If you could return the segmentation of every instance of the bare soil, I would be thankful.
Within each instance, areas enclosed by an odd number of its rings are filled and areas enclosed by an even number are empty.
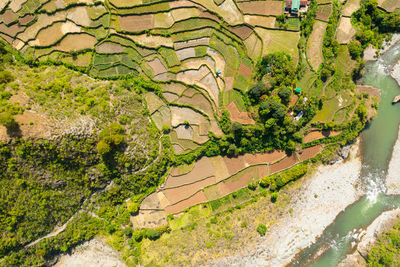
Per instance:
[[[119,21],[121,28],[121,30],[133,32],[143,31],[144,30],[153,28],[154,24],[153,14],[146,14],[144,15],[139,15],[121,16],[119,17]]]
[[[236,106],[237,105],[233,102],[232,102],[225,108],[229,111],[231,120],[233,122],[238,122],[242,124],[253,124],[256,122],[249,116],[248,112],[240,112]]]
[[[171,214],[178,213],[189,207],[202,203],[207,202],[207,199],[203,191],[200,191],[188,199],[182,201],[173,205],[166,207],[165,211],[167,214]]]

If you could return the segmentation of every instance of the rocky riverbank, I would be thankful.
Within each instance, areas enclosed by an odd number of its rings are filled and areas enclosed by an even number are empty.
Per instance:
[[[215,263],[216,266],[283,266],[289,263],[298,252],[310,245],[321,235],[326,227],[333,222],[337,215],[349,205],[356,201],[361,197],[362,193],[358,188],[359,176],[361,169],[361,161],[358,155],[358,141],[352,148],[349,157],[346,161],[340,161],[332,165],[319,167],[315,172],[305,179],[301,189],[293,198],[289,214],[285,216],[270,227],[267,234],[257,246],[249,251],[245,252],[240,256],[225,258]]]
[[[396,80],[396,81],[400,87],[400,59],[393,67],[390,74],[393,79]]]
[[[398,137],[398,138],[393,148],[392,156],[389,164],[388,171],[386,179],[386,193],[390,195],[395,195],[400,194],[400,174],[399,176],[400,170],[400,133]]]
[[[338,266],[340,267],[355,266],[366,266],[366,261],[365,259],[373,246],[376,240],[383,232],[392,228],[395,223],[400,219],[400,209],[393,210],[384,212],[377,218],[374,221],[367,229],[358,234],[358,239],[360,240],[354,252],[346,257]]]
[[[378,50],[374,47],[371,45],[366,48],[364,52],[364,60],[369,61],[376,61],[377,59],[377,51],[379,54],[383,54],[392,47],[398,42],[400,41],[400,34],[393,34],[392,38],[389,42],[385,42],[382,49]]]

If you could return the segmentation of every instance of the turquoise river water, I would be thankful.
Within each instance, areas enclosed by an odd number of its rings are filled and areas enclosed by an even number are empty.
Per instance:
[[[394,97],[400,93],[400,88],[394,80],[390,77],[389,72],[394,63],[400,60],[400,43],[397,43],[376,61],[367,63],[363,80],[364,84],[371,85],[380,89],[382,96],[377,115],[363,132],[361,136],[361,142],[362,168],[360,176],[361,185],[365,190],[365,195],[358,201],[347,207],[343,212],[338,215],[333,223],[325,229],[320,238],[312,245],[298,254],[290,265],[293,266],[310,266],[323,267],[336,266],[347,254],[352,252],[350,249],[352,242],[356,241],[356,232],[360,229],[366,227],[384,211],[400,207],[400,196],[389,196],[384,194],[385,190],[385,179],[394,144],[397,138],[400,120],[400,104],[392,105],[391,102]]]

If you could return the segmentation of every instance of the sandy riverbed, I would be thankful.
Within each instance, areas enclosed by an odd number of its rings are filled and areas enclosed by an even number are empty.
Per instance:
[[[61,255],[58,261],[54,266],[57,267],[107,267],[111,266],[118,267],[125,267],[126,265],[118,253],[105,243],[105,241],[99,238],[96,238],[84,243],[73,250],[71,254],[67,254]]]
[[[393,195],[400,194],[400,134],[393,148],[392,156],[389,164],[388,171],[386,179],[386,186],[387,190],[386,193],[389,194]]]
[[[344,162],[340,162],[330,166],[322,166],[304,182],[303,187],[298,195],[293,197],[292,208],[291,215],[285,216],[271,227],[266,235],[257,247],[247,252],[242,256],[231,257],[222,259],[215,264],[217,266],[283,266],[291,261],[295,254],[313,243],[322,233],[327,226],[333,222],[337,215],[349,205],[358,200],[362,194],[361,190],[357,189],[361,167],[361,161],[358,155],[358,143],[352,147],[349,159]]]

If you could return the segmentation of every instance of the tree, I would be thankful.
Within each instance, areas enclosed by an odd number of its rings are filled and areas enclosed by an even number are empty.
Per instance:
[[[239,153],[239,151],[235,144],[230,144],[228,149],[227,152],[228,156],[237,156]]]
[[[253,103],[258,103],[260,97],[266,93],[266,86],[262,83],[257,83],[250,88],[248,92],[248,95],[250,99]]]
[[[353,59],[357,59],[358,58],[362,55],[363,51],[363,50],[362,46],[360,42],[356,40],[353,40],[349,43],[348,48],[349,52]]]
[[[110,145],[103,140],[101,140],[97,145],[97,152],[102,155],[104,155],[110,152],[111,150],[111,149]]]
[[[234,122],[232,125],[232,131],[236,137],[237,137],[241,136],[243,129],[243,125],[237,122]]]
[[[290,96],[292,92],[292,91],[289,87],[285,87],[281,89],[278,94],[280,98],[281,98],[283,102],[287,103],[289,100]]]
[[[17,122],[15,120],[13,116],[10,112],[3,112],[5,113],[0,113],[0,124],[7,128],[8,129],[10,129],[16,126],[17,126]]]

